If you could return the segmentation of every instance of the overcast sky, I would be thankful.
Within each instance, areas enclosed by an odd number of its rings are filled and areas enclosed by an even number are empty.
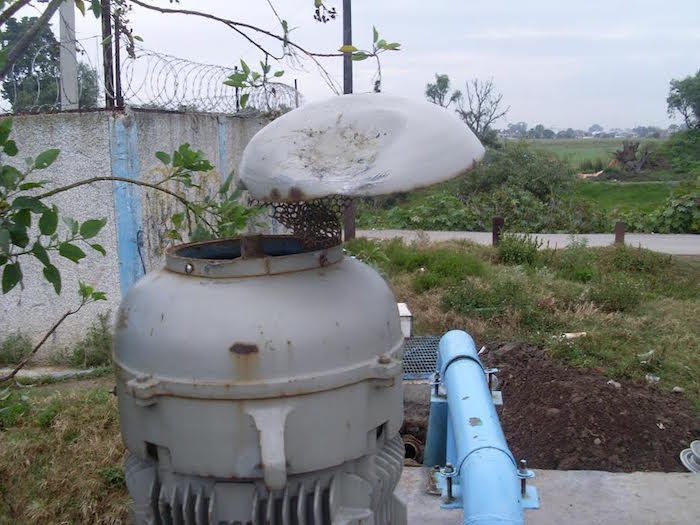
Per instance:
[[[540,123],[557,128],[586,128],[596,122],[607,128],[641,125],[669,126],[665,100],[670,79],[694,74],[700,67],[700,0],[488,0],[354,0],[353,5],[353,40],[358,49],[371,45],[373,23],[385,39],[402,43],[401,52],[385,54],[382,60],[383,91],[416,99],[424,98],[425,85],[437,72],[449,74],[454,87],[462,87],[469,78],[493,79],[510,110],[506,122],[526,121],[530,126]],[[144,38],[144,47],[197,61],[232,66],[242,57],[256,63],[261,55],[249,44],[224,25],[188,16],[158,14],[135,7],[130,17],[136,33]],[[341,0],[327,0],[327,5],[337,7],[339,18],[324,25],[313,20],[313,0],[273,0],[278,12],[294,29],[292,38],[311,50],[333,52],[342,42]],[[202,10],[279,32],[279,25],[266,0],[181,0],[179,7]],[[310,63],[304,71],[282,66],[287,72],[282,79],[291,83],[295,77],[306,100],[317,100],[333,95]],[[355,91],[369,91],[374,70],[372,62],[355,62]],[[99,34],[99,24],[91,15],[77,17],[78,38]],[[342,83],[342,59],[328,59],[323,64]],[[168,0],[149,0],[153,4],[169,7]]]

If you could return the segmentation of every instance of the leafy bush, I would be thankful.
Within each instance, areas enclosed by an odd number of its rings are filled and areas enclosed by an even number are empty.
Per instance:
[[[27,355],[32,351],[32,343],[29,337],[20,333],[8,335],[0,345],[0,365],[9,365],[18,363]]]
[[[537,263],[538,257],[538,249],[542,246],[542,242],[529,235],[522,235],[506,234],[500,240],[498,247],[498,252],[499,260],[504,264],[527,265],[533,266]]]
[[[463,199],[469,200],[475,195],[493,191],[497,188],[505,186],[520,189],[530,193],[538,199],[544,202],[548,201],[552,196],[563,193],[575,180],[574,171],[568,162],[560,159],[553,153],[533,148],[524,142],[507,142],[502,150],[495,154],[491,160],[487,160],[475,169],[464,176],[460,185],[460,194]]]
[[[99,470],[99,473],[107,487],[125,487],[125,474],[123,468],[119,466],[115,466],[113,467],[107,467]]]
[[[605,275],[590,288],[588,294],[588,300],[595,304],[606,311],[613,312],[627,312],[638,306],[642,300],[643,294],[640,286],[638,282],[623,273],[619,272]]]

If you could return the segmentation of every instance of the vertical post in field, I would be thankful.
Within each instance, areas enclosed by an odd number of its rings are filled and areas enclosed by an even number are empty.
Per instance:
[[[355,221],[356,204],[353,199],[344,212],[344,238],[346,241],[354,239],[356,230]],[[343,90],[344,94],[351,94],[353,91],[353,74],[351,53],[344,53],[343,60]],[[351,5],[351,0],[343,0],[343,45],[352,45]]]

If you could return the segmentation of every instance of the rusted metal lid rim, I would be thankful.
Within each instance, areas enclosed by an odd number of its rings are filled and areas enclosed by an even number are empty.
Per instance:
[[[171,271],[187,275],[213,278],[244,277],[260,275],[268,275],[321,268],[340,261],[343,257],[342,246],[338,245],[327,249],[315,250],[305,248],[300,238],[287,235],[257,235],[237,238],[198,242],[173,246],[166,251],[166,268]]]

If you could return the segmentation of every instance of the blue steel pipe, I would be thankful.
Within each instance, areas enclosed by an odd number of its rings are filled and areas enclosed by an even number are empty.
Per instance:
[[[520,498],[520,488],[516,462],[508,448],[495,409],[481,363],[478,358],[474,341],[466,332],[455,330],[445,334],[440,341],[438,360],[439,371],[447,392],[448,410],[452,437],[454,451],[448,451],[448,456],[453,454],[454,465],[457,470],[463,502],[465,524],[523,524],[523,514]]]

